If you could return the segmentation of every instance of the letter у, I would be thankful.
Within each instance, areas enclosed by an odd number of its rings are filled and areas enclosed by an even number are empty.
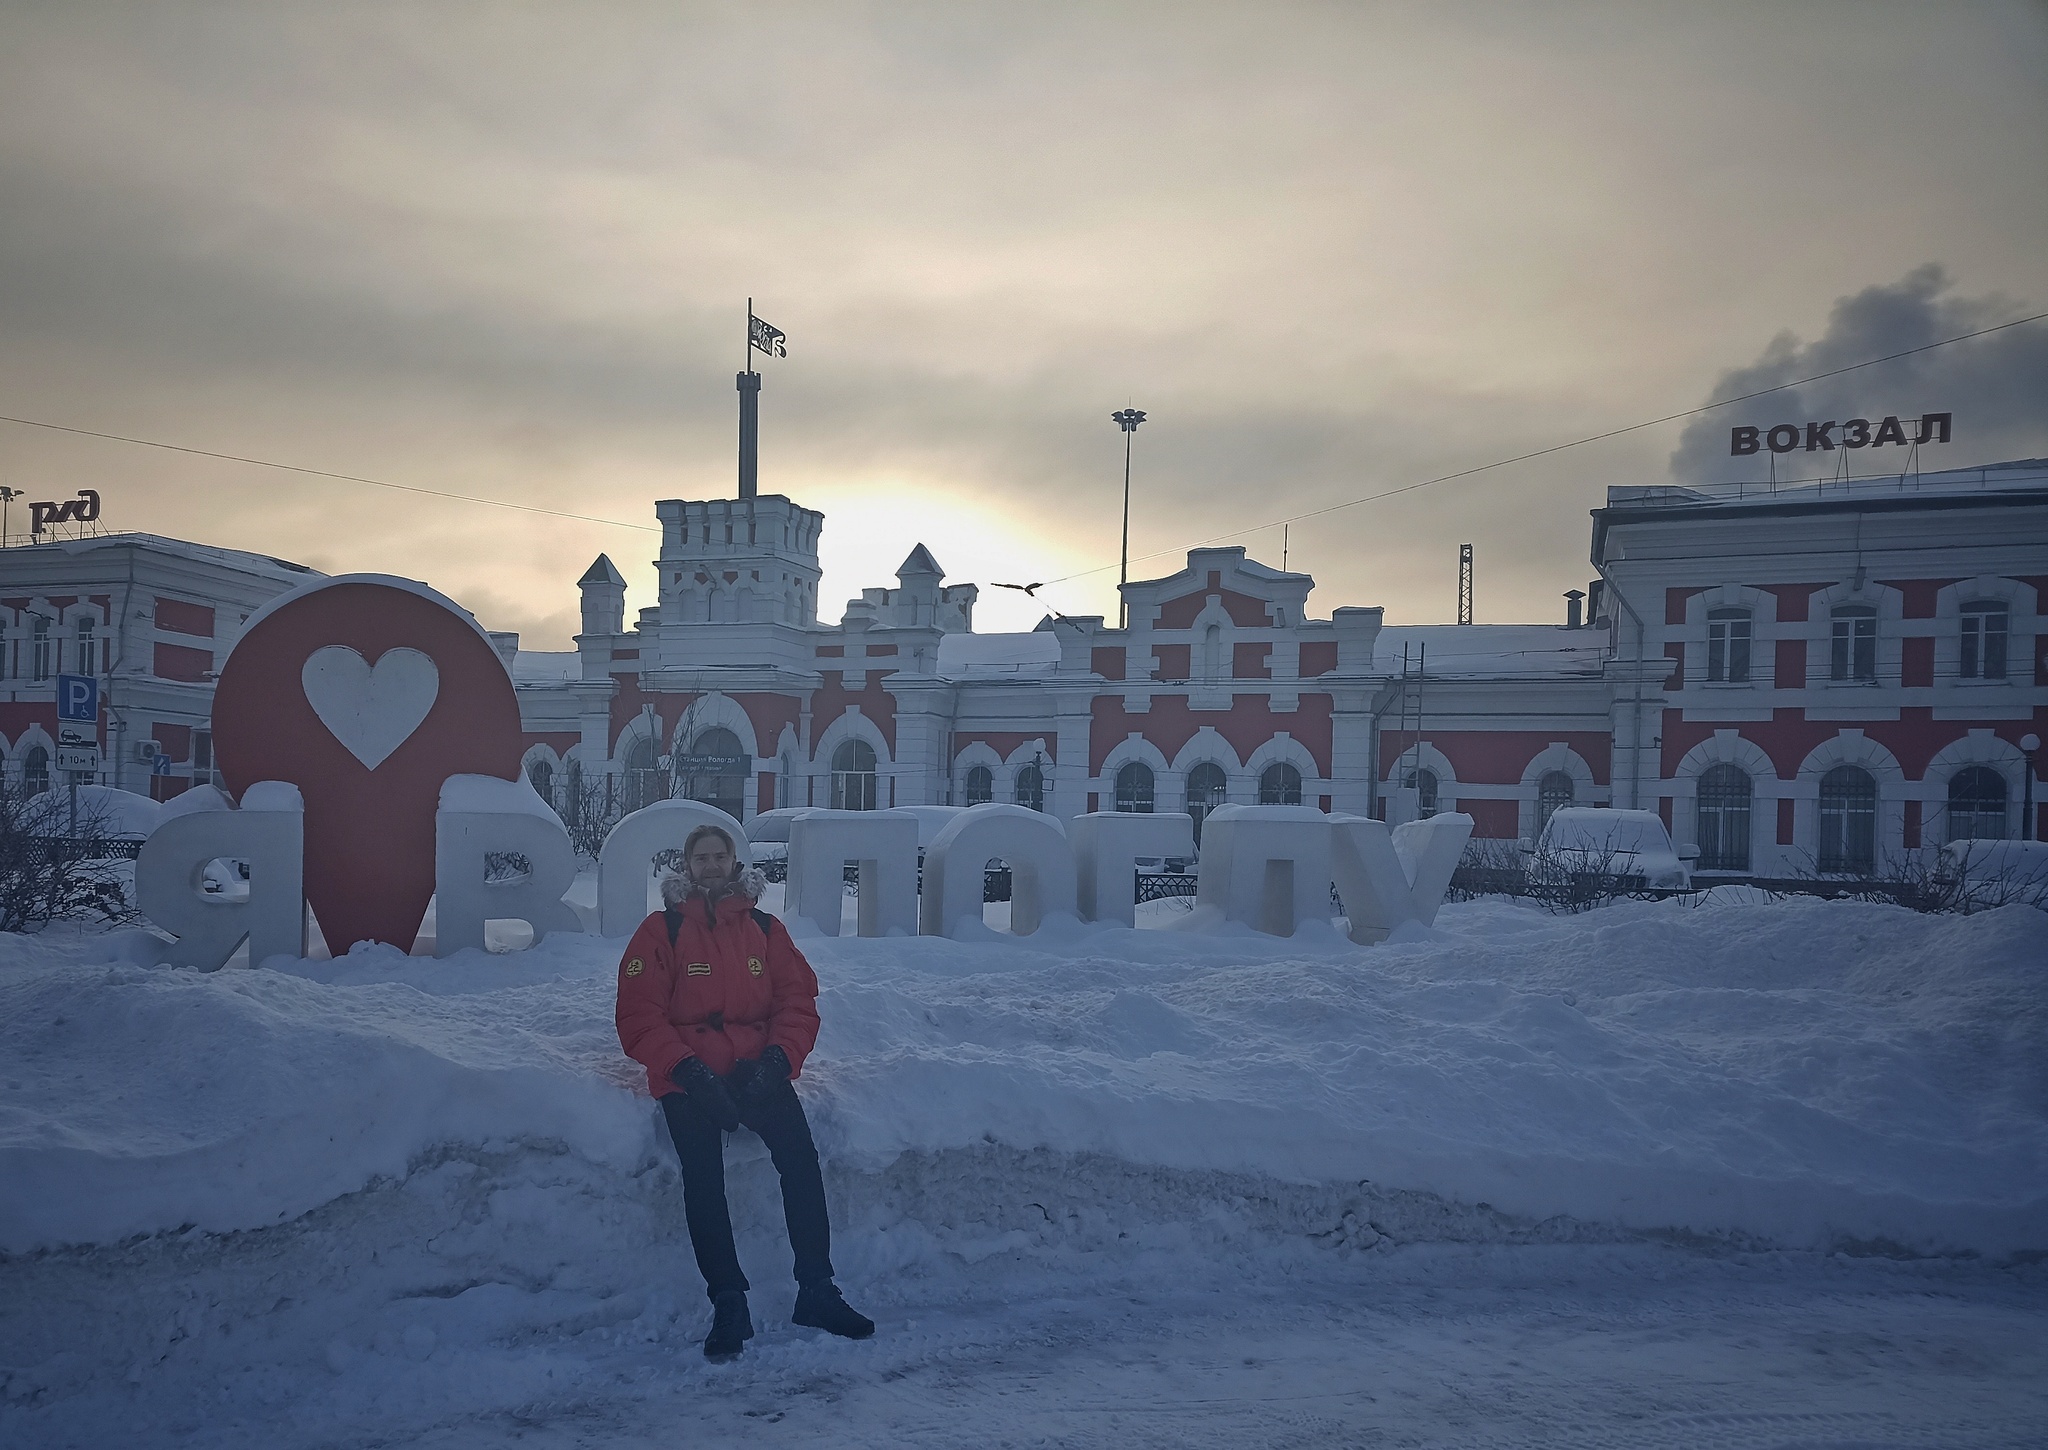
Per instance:
[[[1756,454],[1760,448],[1759,429],[1755,427],[1733,427],[1731,431],[1731,440],[1730,453],[1734,456]]]
[[[1918,445],[1933,441],[1945,443],[1950,442],[1952,417],[1951,413],[1931,413],[1923,416],[1920,420],[1920,432],[1913,441]],[[1938,436],[1934,435],[1938,426]]]
[[[1802,432],[1797,425],[1777,425],[1769,430],[1767,441],[1770,450],[1775,453],[1790,452],[1799,446]]]
[[[1843,434],[1842,446],[1846,448],[1860,448],[1870,445],[1870,421],[1860,417],[1848,420],[1842,424]]]
[[[1808,423],[1806,427],[1805,442],[1805,451],[1834,451],[1835,445],[1830,436],[1831,432],[1837,425],[1831,420],[1825,424]]]
[[[1887,415],[1880,424],[1872,446],[1881,447],[1889,443],[1904,446],[1907,442],[1900,419],[1895,415]]]

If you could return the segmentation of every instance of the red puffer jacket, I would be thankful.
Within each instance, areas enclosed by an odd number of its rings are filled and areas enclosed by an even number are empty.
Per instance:
[[[714,1073],[727,1074],[739,1060],[757,1058],[769,1045],[781,1046],[796,1074],[815,1043],[820,1024],[814,1001],[819,990],[816,976],[780,921],[757,910],[745,893],[734,893],[716,904],[715,925],[708,923],[704,899],[694,896],[675,908],[649,915],[632,938],[620,963],[616,1012],[618,1036],[625,1052],[648,1069],[650,1091],[658,1098],[677,1091],[670,1073],[686,1056],[698,1056]]]

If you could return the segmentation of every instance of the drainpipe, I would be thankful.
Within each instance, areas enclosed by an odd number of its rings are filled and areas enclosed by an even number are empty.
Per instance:
[[[1636,623],[1637,635],[1631,754],[1629,809],[1640,809],[1640,764],[1643,705],[1643,676],[1646,642],[1646,629],[1642,619],[1608,573],[1605,564],[1594,560],[1594,565],[1606,587]]]

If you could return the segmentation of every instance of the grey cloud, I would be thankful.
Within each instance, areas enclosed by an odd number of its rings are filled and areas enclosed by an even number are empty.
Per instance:
[[[2048,319],[1790,389],[1703,415],[1688,426],[1670,460],[1671,473],[1681,481],[1762,480],[1769,476],[1771,454],[1732,456],[1729,430],[1738,425],[1768,428],[1780,424],[1953,412],[1952,442],[1923,448],[1918,462],[1922,471],[2048,454]],[[1825,334],[1809,344],[1781,332],[1756,363],[1724,373],[1711,391],[1713,399],[1738,396],[1955,337],[2039,310],[1998,296],[1953,296],[1953,281],[1941,266],[1928,263],[1892,284],[1872,286],[1836,302]],[[1904,465],[1904,451],[1889,448],[1856,454],[1802,450],[1779,460],[1780,477],[1831,475],[1844,461],[1865,474]]]

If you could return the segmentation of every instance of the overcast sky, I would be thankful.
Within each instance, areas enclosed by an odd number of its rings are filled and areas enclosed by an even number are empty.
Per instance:
[[[1062,579],[1039,596],[1066,613],[1113,613],[1122,445],[1111,410],[1147,409],[1135,451],[1134,577],[1169,572],[1186,545],[1223,536],[1278,564],[1281,519],[1946,335],[2048,308],[2048,11],[2040,5],[849,5],[40,5],[0,0],[0,413],[621,520],[611,528],[0,425],[0,480],[39,498],[101,488],[109,524],[429,581],[533,647],[568,648],[578,575],[602,549],[627,573],[632,607],[652,603],[653,500],[730,495],[745,298],[790,336],[789,358],[764,363],[762,487],[826,511],[824,615],[927,543],[955,580],[983,584],[982,628],[1030,627],[1040,610],[988,584]],[[1587,574],[1587,514],[1609,484],[1741,476],[1725,428],[1858,412],[1953,410],[1956,436],[1922,466],[2048,454],[2048,323],[1915,361],[1586,447],[1297,524],[1289,562],[1318,578],[1313,608],[1379,603],[1394,623],[1454,618],[1457,544],[1475,543],[1481,620],[1551,620]]]

